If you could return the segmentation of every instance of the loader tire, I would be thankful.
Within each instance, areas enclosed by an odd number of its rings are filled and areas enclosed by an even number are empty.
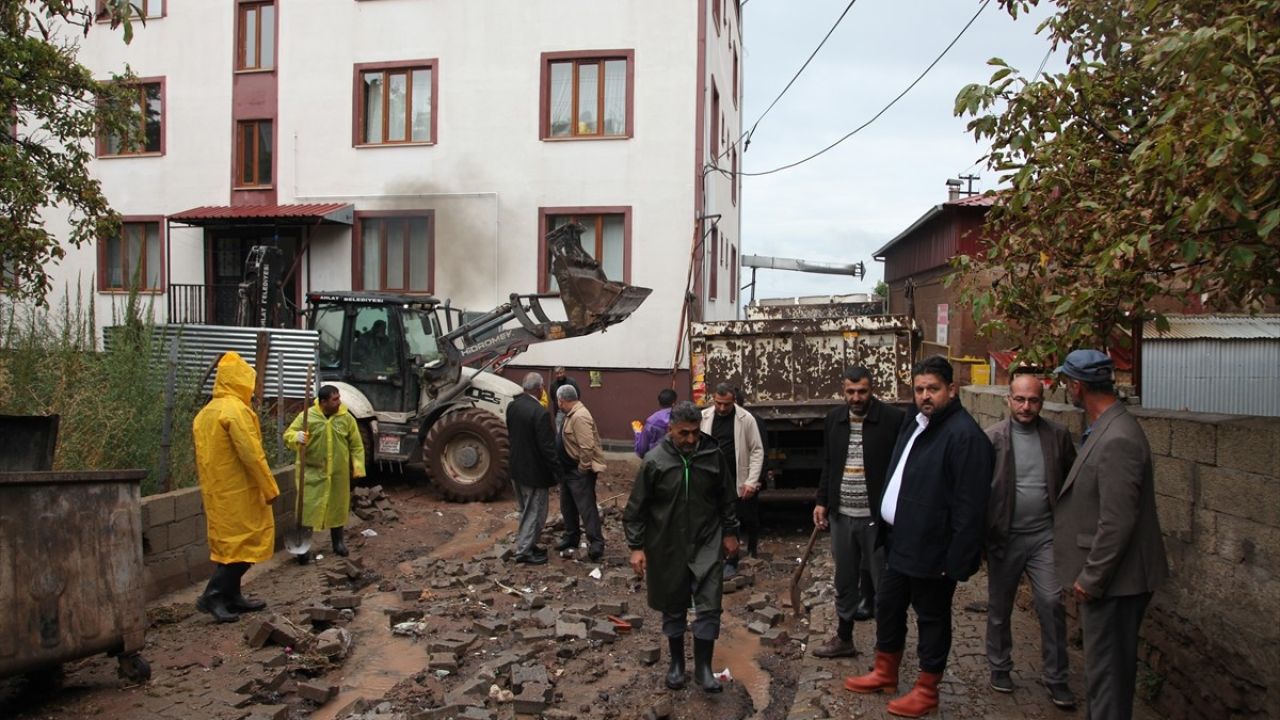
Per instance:
[[[474,407],[448,413],[437,420],[427,434],[423,447],[424,458],[430,479],[436,484],[447,499],[456,502],[488,501],[498,496],[509,483],[509,441],[506,426],[502,419],[492,413]]]
[[[371,422],[367,420],[359,420],[357,424],[361,440],[364,447],[365,461],[365,477],[358,480],[353,479],[351,484],[361,486],[372,486],[380,483],[379,465],[375,459],[376,448],[375,444],[376,438],[372,430]]]

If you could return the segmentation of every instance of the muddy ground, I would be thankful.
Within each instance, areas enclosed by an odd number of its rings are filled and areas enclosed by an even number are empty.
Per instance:
[[[399,520],[371,522],[350,529],[352,567],[329,553],[328,539],[317,536],[317,551],[325,556],[304,567],[283,552],[252,570],[245,580],[246,592],[269,602],[268,610],[219,626],[191,606],[199,587],[166,597],[147,607],[152,623],[143,654],[154,670],[151,681],[139,686],[118,678],[116,661],[100,656],[65,665],[61,679],[23,678],[0,681],[0,717],[28,720],[40,718],[295,719],[382,718],[509,718],[517,715],[555,720],[663,716],[685,719],[786,718],[795,695],[804,635],[786,604],[788,582],[806,538],[807,511],[767,513],[760,559],[743,561],[743,587],[726,595],[722,636],[716,648],[715,667],[733,675],[719,696],[692,689],[670,692],[661,683],[667,660],[657,614],[645,606],[643,588],[629,570],[620,520],[635,466],[618,455],[599,484],[607,547],[602,563],[554,554],[545,566],[519,566],[506,557],[517,521],[510,496],[488,504],[449,504],[423,482],[384,482],[385,492]],[[329,627],[343,628],[353,640],[347,656],[330,661],[313,642],[314,634]],[[247,637],[262,629],[258,620],[270,620],[295,640],[278,636],[255,648]],[[615,634],[609,616],[630,616],[634,630]],[[355,595],[360,605],[344,617],[330,608]],[[550,522],[543,543],[553,546],[558,537]],[[761,633],[772,621],[776,624],[763,645]],[[552,519],[558,518],[556,491],[552,491]]]

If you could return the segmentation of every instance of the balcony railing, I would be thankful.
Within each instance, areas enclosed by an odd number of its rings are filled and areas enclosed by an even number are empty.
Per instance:
[[[236,310],[238,299],[238,286],[234,284],[170,284],[168,290],[168,323],[173,324],[189,324],[232,325],[236,324]]]

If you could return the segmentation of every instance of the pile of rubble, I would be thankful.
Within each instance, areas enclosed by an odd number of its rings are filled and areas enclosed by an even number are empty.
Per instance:
[[[376,485],[369,487],[352,487],[351,492],[351,505],[350,512],[365,522],[394,522],[399,520],[399,516],[385,494],[381,485]]]

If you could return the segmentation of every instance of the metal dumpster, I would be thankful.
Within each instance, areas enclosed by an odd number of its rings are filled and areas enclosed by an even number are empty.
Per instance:
[[[147,472],[141,470],[78,472],[0,472],[0,599],[6,610],[0,614],[0,677],[42,670],[58,664],[102,652],[118,656],[120,676],[140,683],[150,678],[150,668],[140,655],[146,627],[141,527],[140,482]]]

